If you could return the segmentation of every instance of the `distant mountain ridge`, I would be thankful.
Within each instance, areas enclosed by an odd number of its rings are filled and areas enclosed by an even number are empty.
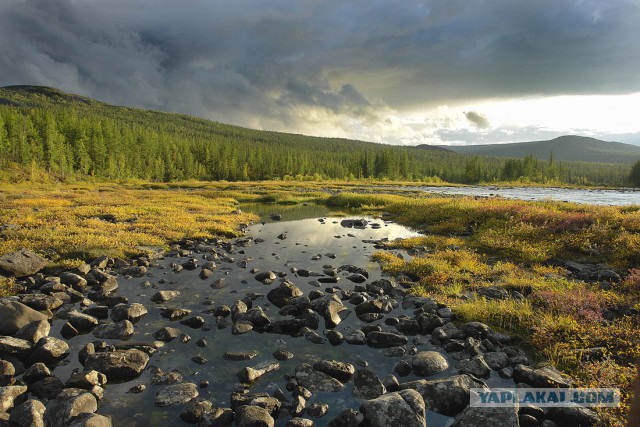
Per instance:
[[[445,146],[450,150],[462,154],[499,157],[523,158],[530,154],[541,160],[547,160],[553,155],[554,160],[563,161],[574,161],[620,163],[632,164],[640,159],[640,147],[635,145],[617,142],[608,142],[589,137],[573,135],[568,135],[555,138],[551,140],[501,144],[474,145],[464,146]]]

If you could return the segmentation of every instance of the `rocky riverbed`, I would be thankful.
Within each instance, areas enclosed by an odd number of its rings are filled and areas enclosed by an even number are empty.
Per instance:
[[[226,426],[395,425],[418,426],[537,426],[592,425],[598,419],[590,410],[561,408],[546,412],[539,408],[478,409],[469,406],[469,388],[494,386],[568,387],[570,382],[553,369],[532,367],[530,358],[517,346],[517,340],[477,322],[457,323],[450,309],[429,298],[409,295],[412,277],[387,278],[369,258],[382,239],[413,236],[414,231],[374,218],[318,218],[290,221],[274,212],[270,222],[249,226],[246,237],[233,240],[183,241],[157,257],[122,260],[102,257],[50,278],[36,272],[44,266],[36,254],[22,252],[0,266],[7,275],[12,268],[21,276],[19,295],[1,300],[0,309],[0,418],[16,426],[120,426],[175,425]]]

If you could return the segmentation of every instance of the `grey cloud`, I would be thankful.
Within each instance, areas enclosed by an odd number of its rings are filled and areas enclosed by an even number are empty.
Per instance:
[[[473,111],[464,112],[465,117],[473,124],[480,129],[485,129],[490,127],[489,120],[483,114]]]
[[[629,0],[539,0],[468,0],[430,1],[408,0],[386,1],[356,0],[249,0],[234,2],[152,0],[3,0],[0,4],[0,84],[44,84],[114,103],[182,112],[243,125],[295,129],[307,118],[305,111],[320,110],[325,114],[348,117],[365,122],[385,122],[389,108],[402,111],[417,106],[433,106],[473,99],[552,94],[621,93],[640,91],[640,25],[640,3]]]

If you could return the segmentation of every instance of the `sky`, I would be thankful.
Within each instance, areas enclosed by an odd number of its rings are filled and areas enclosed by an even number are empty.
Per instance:
[[[20,84],[45,85],[115,104],[182,113],[253,128],[408,145],[499,143],[550,139],[567,133],[640,144],[640,0],[138,0],[0,0],[0,86]]]

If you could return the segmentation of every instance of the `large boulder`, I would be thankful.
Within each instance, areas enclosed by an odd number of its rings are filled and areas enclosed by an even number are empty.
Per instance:
[[[236,425],[239,427],[272,427],[276,424],[273,418],[267,410],[258,406],[244,405],[237,409],[235,416],[236,420]]]
[[[408,340],[406,336],[399,334],[391,332],[379,331],[373,331],[366,334],[367,341],[367,345],[376,348],[386,348],[400,346],[407,344]]]
[[[14,407],[14,403],[16,399],[19,396],[27,392],[27,387],[23,385],[14,385],[10,386],[0,387],[0,412],[5,412]]]
[[[63,340],[53,337],[43,337],[35,345],[31,358],[32,362],[36,363],[39,362],[49,365],[54,364],[67,356],[69,351],[69,345]]]
[[[199,396],[198,387],[192,383],[179,383],[175,384],[169,385],[157,391],[155,397],[154,404],[159,407],[171,406],[186,403]]]
[[[24,427],[44,427],[44,416],[46,408],[44,404],[38,400],[30,399],[15,407],[10,414],[9,423],[11,426]]]
[[[47,409],[45,413],[46,425],[53,427],[61,427],[69,425],[78,415],[85,413],[94,413],[97,409],[97,401],[94,395],[85,390],[69,388],[64,390],[52,401],[47,405]]]
[[[104,374],[109,381],[127,380],[138,377],[145,369],[149,360],[149,356],[145,353],[136,349],[130,349],[128,350],[119,350],[111,352],[107,352],[95,353],[88,356],[85,362],[84,367],[85,371],[95,370]]]
[[[407,389],[397,392],[386,394],[377,398],[364,402],[360,409],[371,427],[403,426],[404,427],[426,427],[426,413],[424,400],[420,394],[414,390]]]
[[[414,373],[419,376],[427,376],[436,374],[448,369],[449,365],[445,358],[440,353],[433,351],[425,351],[415,354],[412,360],[412,365]]]
[[[295,377],[299,385],[313,392],[334,392],[342,390],[344,386],[340,381],[322,372],[314,370],[310,364],[302,364],[296,368]]]
[[[457,375],[451,377],[433,380],[419,380],[399,384],[401,389],[412,389],[417,391],[423,396],[425,403],[427,409],[444,415],[453,416],[457,414],[470,404],[470,388],[485,388],[486,386],[482,381],[475,379],[468,375]]]
[[[48,321],[48,317],[44,314],[37,311],[17,301],[3,300],[5,301],[0,301],[0,335],[13,335],[22,327],[30,323],[42,320]]]
[[[324,318],[326,328],[333,328],[343,321],[351,311],[348,308],[344,306],[338,297],[334,294],[326,295],[311,301],[311,308]]]
[[[343,383],[349,382],[353,376],[355,372],[354,366],[348,363],[338,361],[334,360],[323,360],[314,364],[313,367],[316,370],[324,373],[338,380]]]
[[[23,248],[17,251],[0,256],[0,274],[9,277],[23,277],[35,274],[45,267],[48,263],[47,259],[44,258],[30,250]]]
[[[513,374],[514,381],[528,384],[534,387],[545,388],[553,388],[557,387],[566,388],[571,386],[571,381],[565,377],[557,370],[551,367],[532,368],[528,366],[519,364],[515,368]]]
[[[298,297],[302,297],[303,293],[296,285],[289,281],[285,280],[278,286],[267,293],[268,300],[278,307],[281,308],[288,304],[290,300]]]
[[[386,393],[386,389],[377,375],[369,369],[361,369],[354,373],[354,381],[353,394],[356,398],[363,399],[373,399]]]

